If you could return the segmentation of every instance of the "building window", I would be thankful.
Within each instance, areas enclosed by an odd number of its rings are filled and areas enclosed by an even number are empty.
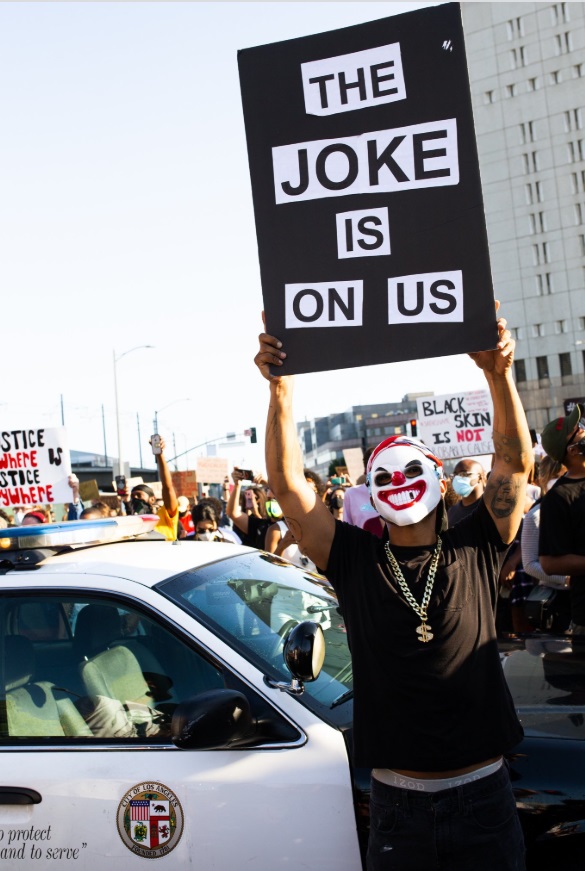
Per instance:
[[[579,328],[580,330],[584,330],[585,328],[585,317],[579,317]]]
[[[583,219],[584,215],[583,203],[575,203],[575,221],[577,225],[585,223]]]
[[[565,132],[582,129],[582,117],[580,108],[564,111],[564,126]]]
[[[544,199],[543,194],[542,182],[538,181],[536,182],[526,183],[525,187],[526,199],[528,205],[543,202]]]
[[[551,273],[538,273],[536,277],[537,290],[536,291],[538,296],[549,295],[553,292],[552,275]],[[539,334],[543,335],[544,333]]]
[[[515,379],[517,383],[526,382],[527,378],[526,373],[526,364],[525,360],[515,360],[514,363]]]
[[[578,63],[573,66],[573,77],[576,78],[582,77],[584,74],[585,65],[582,63]]]
[[[544,328],[544,324],[532,324],[532,334],[533,338],[545,336]]]
[[[555,70],[557,71],[554,71],[549,74],[550,80],[550,84],[553,85],[559,84],[562,80],[562,76],[560,70]]]
[[[579,238],[580,245],[581,251],[581,256],[585,256],[585,235],[580,233]]]
[[[495,102],[495,92],[494,90],[484,91],[484,104],[491,104]]]
[[[507,96],[508,98],[515,97],[517,92],[517,87],[515,83],[511,83],[513,84],[509,84],[506,86],[506,90]]]
[[[550,247],[548,242],[541,243],[537,243],[532,246],[533,254],[533,259],[534,265],[548,264],[550,261]]]
[[[568,54],[572,49],[572,45],[571,36],[570,32],[565,32],[560,34],[555,35],[555,51],[557,55]]]
[[[560,369],[562,377],[571,376],[572,374],[572,368],[571,357],[570,353],[560,353],[559,356]]]
[[[530,232],[534,234],[546,232],[546,224],[544,212],[537,212],[533,213],[529,213],[530,225]]]
[[[538,379],[540,380],[549,379],[548,358],[545,356],[540,356],[536,358]]]
[[[552,24],[556,25],[560,23],[567,23],[569,20],[568,16],[567,3],[564,2],[551,5],[551,14]]]
[[[534,124],[533,120],[519,124],[520,132],[520,138],[521,144],[525,144],[529,142],[535,142]]]
[[[536,151],[526,153],[522,154],[523,164],[523,170],[525,174],[533,173],[538,171],[538,155]]]
[[[511,69],[515,69],[526,66],[526,54],[524,45],[519,47],[512,49],[510,53]]]
[[[568,333],[568,320],[560,320],[555,322],[555,334]]]
[[[568,159],[570,163],[579,162],[585,160],[585,155],[584,140],[575,140],[567,143],[568,147]]]
[[[529,92],[538,90],[539,86],[539,81],[537,77],[532,77],[527,80],[527,89]]]
[[[510,40],[524,36],[523,29],[522,17],[518,17],[507,21],[507,32],[508,40]]]

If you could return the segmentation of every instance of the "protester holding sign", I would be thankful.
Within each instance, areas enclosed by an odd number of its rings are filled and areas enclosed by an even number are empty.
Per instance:
[[[352,653],[355,691],[353,749],[355,766],[372,767],[371,830],[367,861],[369,871],[440,867],[481,871],[525,868],[523,839],[503,754],[513,748],[523,735],[503,674],[497,646],[494,614],[500,565],[522,519],[527,476],[532,460],[530,435],[511,372],[514,343],[500,318],[497,348],[470,354],[486,377],[494,407],[494,463],[481,506],[455,527],[445,531],[443,497],[446,487],[441,463],[422,442],[401,435],[384,440],[372,454],[366,471],[371,497],[387,528],[383,540],[335,519],[305,481],[292,408],[293,378],[270,373],[287,356],[279,340],[263,332],[255,362],[271,386],[266,438],[267,474],[296,541],[332,582],[338,594]]]

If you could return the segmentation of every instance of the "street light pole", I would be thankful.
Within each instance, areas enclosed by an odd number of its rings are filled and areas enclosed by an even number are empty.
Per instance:
[[[121,443],[121,431],[119,409],[117,373],[117,363],[118,359],[114,349],[113,356],[114,380],[115,406],[117,434],[118,456],[118,474],[123,474],[122,452]]]
[[[158,415],[163,411],[176,404],[184,402],[191,401],[190,397],[179,399],[173,401],[157,411],[154,412],[154,433],[158,435]]]
[[[125,356],[139,349],[151,349],[155,347],[151,345],[141,345],[130,349],[117,356],[114,348],[113,355],[114,383],[115,405],[117,434],[118,452],[118,465],[119,467],[118,474],[124,474],[124,467],[122,457],[122,450],[121,427],[119,408],[117,369],[117,363]]]

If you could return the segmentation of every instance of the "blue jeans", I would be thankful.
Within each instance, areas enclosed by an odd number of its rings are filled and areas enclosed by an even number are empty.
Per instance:
[[[494,773],[471,783],[435,792],[420,792],[387,785],[373,778],[370,805],[370,819],[371,825],[367,856],[367,871],[495,871],[525,871],[525,852],[523,836],[506,765]]]

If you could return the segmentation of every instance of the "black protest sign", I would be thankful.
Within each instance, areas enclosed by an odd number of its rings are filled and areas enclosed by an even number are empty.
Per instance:
[[[288,357],[279,374],[297,373],[462,353],[495,347],[497,334],[484,214],[459,4],[447,4],[326,33],[240,51],[238,55],[267,330],[282,340]]]

